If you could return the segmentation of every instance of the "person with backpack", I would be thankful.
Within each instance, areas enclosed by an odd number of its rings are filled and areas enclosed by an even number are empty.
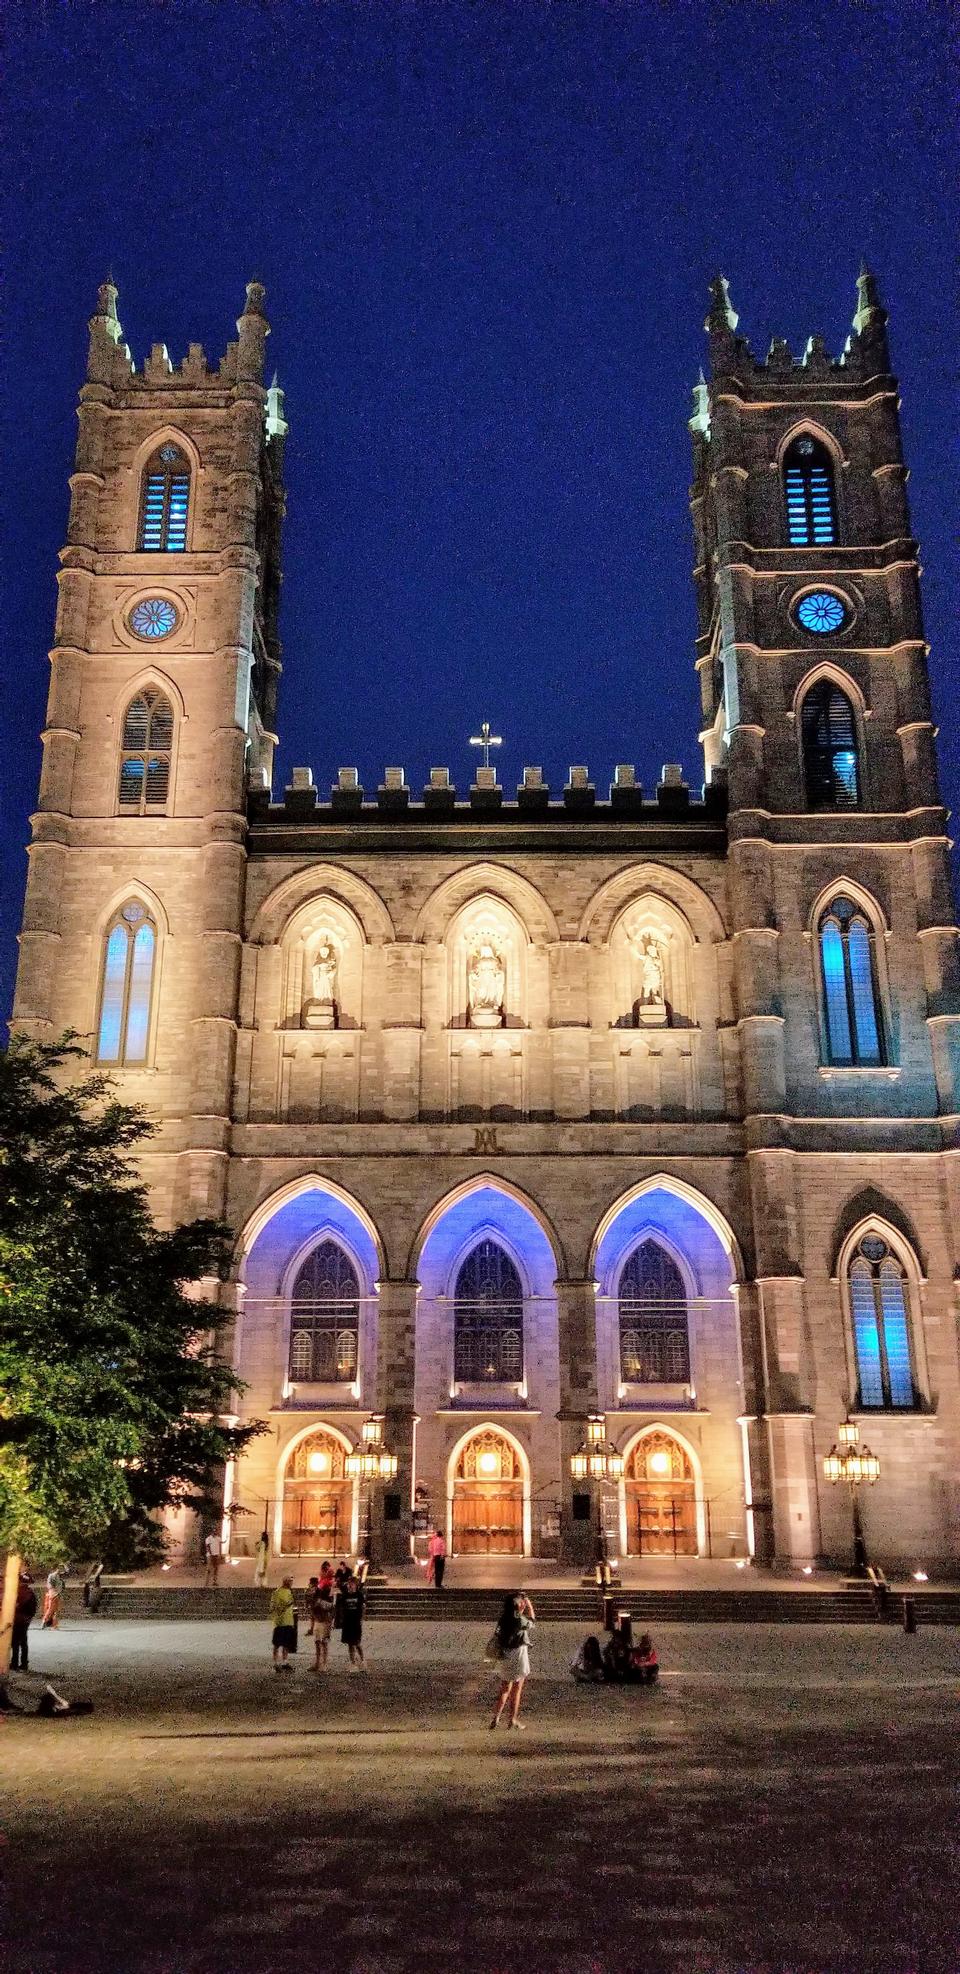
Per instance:
[[[534,1608],[523,1590],[506,1595],[495,1631],[499,1652],[501,1689],[490,1725],[491,1730],[496,1729],[505,1709],[509,1707],[508,1729],[523,1729],[519,1717],[523,1687],[530,1672],[529,1639],[535,1620]]]

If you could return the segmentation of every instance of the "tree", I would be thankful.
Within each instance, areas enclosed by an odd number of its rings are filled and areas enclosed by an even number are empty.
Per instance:
[[[71,1064],[84,1053],[69,1036],[57,1044],[15,1040],[0,1061],[0,1550],[46,1558],[81,1552],[156,1554],[163,1543],[157,1511],[169,1506],[202,1506],[220,1467],[264,1428],[233,1423],[237,1381],[213,1347],[218,1310],[203,1291],[228,1265],[228,1232],[212,1221],[198,1220],[166,1232],[155,1227],[134,1160],[154,1129],[139,1108],[117,1102],[108,1079],[98,1075],[70,1081]]]

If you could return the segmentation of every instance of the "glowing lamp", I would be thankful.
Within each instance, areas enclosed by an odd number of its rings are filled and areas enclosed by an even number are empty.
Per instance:
[[[912,1572],[912,1580],[919,1582],[926,1582],[929,1580],[928,1575],[925,1571],[919,1569]]]
[[[497,1454],[490,1449],[479,1453],[477,1464],[479,1472],[487,1476],[495,1476],[498,1471],[499,1463]]]
[[[381,1480],[387,1481],[395,1479],[398,1471],[398,1459],[395,1453],[381,1451],[378,1457],[378,1475]]]
[[[372,1415],[362,1422],[361,1434],[365,1446],[379,1448],[382,1443],[384,1420],[384,1415]]]
[[[880,1460],[868,1447],[864,1447],[860,1457],[861,1462],[862,1478],[872,1485],[879,1479],[880,1471]]]
[[[860,1435],[859,1425],[848,1417],[838,1426],[837,1437],[840,1444],[846,1446],[854,1446],[858,1444]]]
[[[823,1457],[823,1470],[825,1478],[832,1482],[836,1482],[845,1476],[846,1462],[835,1443],[829,1453]]]
[[[668,1474],[670,1466],[670,1459],[668,1453],[661,1449],[651,1453],[648,1463],[650,1472],[655,1474],[662,1475]]]
[[[604,1440],[606,1429],[606,1420],[603,1414],[588,1415],[586,1430],[587,1444],[593,1446],[600,1446]]]
[[[570,1467],[572,1478],[581,1481],[587,1477],[588,1469],[588,1457],[585,1448],[581,1448],[571,1456]]]
[[[622,1453],[612,1449],[607,1456],[607,1477],[613,1481],[617,1481],[622,1477],[624,1469],[624,1459]]]
[[[325,1450],[318,1450],[311,1453],[308,1457],[308,1467],[310,1472],[318,1474],[330,1474],[330,1454]]]

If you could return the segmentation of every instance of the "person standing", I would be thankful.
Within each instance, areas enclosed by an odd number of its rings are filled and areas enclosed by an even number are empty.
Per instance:
[[[447,1548],[444,1536],[439,1528],[431,1535],[428,1546],[429,1563],[428,1568],[428,1580],[432,1580],[434,1586],[438,1591],[442,1589],[447,1555]]]
[[[328,1651],[334,1616],[334,1599],[333,1574],[328,1564],[315,1583],[310,1609],[315,1646],[315,1661],[314,1670],[318,1672],[327,1668]]]
[[[65,1572],[56,1564],[47,1576],[43,1609],[42,1628],[58,1628],[61,1614],[63,1593],[65,1588]]]
[[[206,1535],[204,1547],[205,1553],[205,1586],[216,1588],[222,1559],[222,1546],[219,1532],[211,1531]]]
[[[276,1672],[293,1672],[289,1662],[289,1654],[296,1649],[296,1604],[293,1589],[293,1578],[286,1575],[271,1597],[270,1614],[273,1628],[272,1635],[273,1663]]]
[[[262,1532],[255,1549],[255,1563],[253,1581],[255,1587],[263,1587],[266,1583],[269,1558],[269,1541],[268,1532],[266,1527]]]
[[[26,1571],[20,1573],[15,1605],[12,1634],[11,1670],[27,1671],[29,1666],[28,1633],[30,1624],[37,1612],[38,1602],[31,1576]]]
[[[523,1590],[516,1594],[507,1593],[496,1629],[496,1634],[500,1649],[501,1690],[489,1728],[496,1729],[504,1710],[509,1706],[508,1729],[523,1729],[519,1719],[521,1699],[525,1682],[530,1673],[529,1636],[535,1621],[534,1608]]]
[[[364,1591],[355,1573],[352,1569],[340,1594],[341,1624],[342,1643],[348,1648],[350,1665],[361,1666],[365,1663],[362,1640],[364,1605]]]

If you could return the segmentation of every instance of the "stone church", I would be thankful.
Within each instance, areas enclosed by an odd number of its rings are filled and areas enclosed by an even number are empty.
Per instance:
[[[535,765],[505,789],[484,746],[466,787],[436,766],[421,789],[395,764],[368,790],[348,766],[328,791],[303,766],[275,790],[284,425],[282,392],[266,381],[264,292],[256,282],[218,368],[193,344],[178,367],[159,344],[136,369],[107,283],[90,326],[23,929],[14,1025],[41,1038],[76,1029],[121,1091],[158,1120],[144,1163],[158,1218],[222,1217],[236,1237],[232,1280],[216,1286],[243,1410],[269,1427],[224,1479],[224,1518],[235,1552],[248,1554],[262,1526],[295,1568],[368,1542],[392,1564],[423,1553],[428,1530],[442,1528],[454,1554],[552,1556],[577,1569],[595,1556],[752,1558],[788,1569],[850,1559],[852,1491],[824,1470],[840,1426],[877,1457],[879,1476],[857,1490],[866,1549],[886,1566],[944,1568],[960,1552],[957,1143],[958,955],[919,590],[884,309],[864,270],[850,337],[837,358],[814,336],[798,360],[780,340],[755,357],[719,279],[707,319],[710,374],[694,388],[692,504],[704,785],[692,788],[676,764],[645,789],[628,761],[602,780],[580,764],[553,790]]]

